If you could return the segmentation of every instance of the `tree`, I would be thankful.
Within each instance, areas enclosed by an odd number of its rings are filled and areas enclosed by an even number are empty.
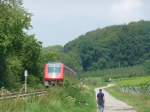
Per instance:
[[[31,14],[30,14],[23,9],[21,0],[1,0],[0,3],[0,29],[0,77],[0,86],[11,87],[17,87],[21,82],[23,74],[24,69],[28,69],[30,74],[35,75],[40,75],[38,71],[40,70],[38,63],[40,55],[41,45],[41,43],[36,40],[34,36],[35,35],[29,35],[25,32],[31,27],[30,21],[31,23]]]

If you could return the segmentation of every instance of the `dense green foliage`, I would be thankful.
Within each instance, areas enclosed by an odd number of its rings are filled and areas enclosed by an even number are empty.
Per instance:
[[[64,50],[67,54],[68,53],[72,52],[77,55],[75,56],[78,61],[80,64],[81,68],[85,71],[101,69],[121,67],[131,66],[143,63],[146,60],[150,59],[150,22],[148,21],[141,21],[137,22],[133,22],[126,25],[113,25],[115,26],[106,27],[102,29],[98,29],[94,31],[89,32],[84,35],[82,35],[78,38],[68,43],[64,46]]]
[[[21,83],[23,79],[23,73],[26,68],[31,76],[35,77],[35,76],[39,75],[40,71],[39,70],[39,60],[41,48],[41,43],[36,40],[34,36],[35,35],[29,35],[25,32],[31,27],[30,21],[32,19],[30,18],[30,14],[23,9],[21,4],[22,4],[21,0],[1,0],[0,5],[0,87],[2,86],[14,88],[14,87],[18,87]]]
[[[143,64],[143,66],[145,70],[146,73],[149,74],[150,74],[150,60],[146,60]]]

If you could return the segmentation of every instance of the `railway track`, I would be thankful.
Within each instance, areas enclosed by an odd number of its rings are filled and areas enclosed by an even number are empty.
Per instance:
[[[26,93],[14,93],[6,95],[1,96],[0,99],[1,100],[5,100],[18,98],[25,97],[34,96],[38,96],[45,95],[47,91],[43,90],[44,91],[37,91]]]

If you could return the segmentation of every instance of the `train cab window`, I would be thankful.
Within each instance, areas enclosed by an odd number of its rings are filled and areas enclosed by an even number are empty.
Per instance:
[[[60,67],[48,67],[48,73],[51,74],[56,74],[60,73]]]

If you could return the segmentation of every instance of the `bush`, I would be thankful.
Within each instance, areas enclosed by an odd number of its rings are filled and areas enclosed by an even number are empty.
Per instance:
[[[146,60],[143,64],[144,69],[148,75],[149,73],[150,75],[150,60]]]

